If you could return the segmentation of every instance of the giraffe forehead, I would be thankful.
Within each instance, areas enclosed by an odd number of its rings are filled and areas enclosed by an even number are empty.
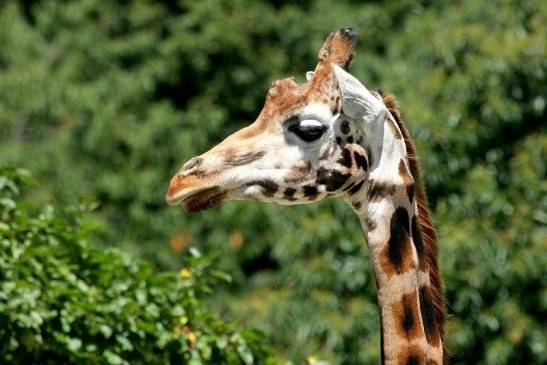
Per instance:
[[[325,122],[332,121],[333,119],[333,115],[331,105],[322,101],[314,101],[304,105],[300,114],[301,119],[313,119]]]
[[[292,77],[285,79],[274,81],[267,94],[263,112],[270,114],[283,114],[289,111],[305,104],[307,101],[305,90],[305,85],[299,84],[296,83]]]
[[[290,113],[314,103],[319,103],[327,105],[331,110],[331,115],[334,106],[338,104],[339,100],[339,91],[336,85],[333,81],[331,75],[319,75],[311,82],[299,84],[292,77],[279,80],[273,82],[267,94],[263,110],[263,113],[269,116],[276,115],[282,115]]]

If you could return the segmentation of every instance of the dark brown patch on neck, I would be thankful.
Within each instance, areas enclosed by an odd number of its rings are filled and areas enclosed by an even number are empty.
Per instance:
[[[393,314],[397,325],[396,328],[400,336],[410,341],[410,340],[424,335],[419,322],[420,316],[418,306],[418,298],[416,292],[403,295],[400,302],[393,304]]]
[[[424,361],[426,357],[424,352],[419,347],[414,345],[410,345],[407,349],[403,349],[398,355],[398,360],[397,365],[426,365]]]
[[[367,215],[365,218],[365,223],[367,228],[369,232],[374,230],[377,228],[377,224]],[[378,288],[378,285],[377,286]]]
[[[388,276],[401,274],[410,270],[413,268],[412,245],[410,238],[410,219],[407,211],[404,207],[400,207],[395,210],[390,222],[390,235],[387,246],[383,249],[381,259],[383,269]]]
[[[389,184],[375,181],[376,180],[371,179],[369,183],[370,184],[368,192],[368,198],[369,202],[377,202],[389,195],[393,195],[396,190],[396,186],[390,183]]]

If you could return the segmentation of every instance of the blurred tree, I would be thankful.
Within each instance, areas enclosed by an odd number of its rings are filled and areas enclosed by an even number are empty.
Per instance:
[[[68,203],[84,196],[99,200],[102,206],[89,218],[106,223],[107,229],[93,238],[96,245],[111,243],[133,254],[150,258],[161,268],[175,268],[191,245],[223,252],[218,266],[234,275],[233,285],[216,293],[211,303],[226,316],[265,330],[270,342],[299,364],[309,356],[342,364],[379,362],[379,325],[372,277],[358,221],[344,204],[328,201],[312,206],[288,208],[252,203],[233,202],[202,215],[188,216],[163,204],[163,196],[172,173],[188,158],[202,152],[238,128],[254,120],[271,81],[292,74],[302,81],[304,73],[315,65],[316,52],[328,32],[344,25],[352,25],[361,37],[358,56],[351,69],[369,87],[377,86],[398,96],[404,119],[417,143],[440,237],[441,257],[450,315],[448,337],[454,364],[544,363],[547,359],[547,337],[541,321],[547,306],[546,243],[547,203],[545,165],[547,152],[545,129],[547,2],[539,0],[451,1],[273,1],[213,0],[193,1],[113,1],[83,0],[68,2],[49,1],[3,2],[0,6],[0,152],[1,160],[29,168],[45,183],[32,189],[33,198]]]

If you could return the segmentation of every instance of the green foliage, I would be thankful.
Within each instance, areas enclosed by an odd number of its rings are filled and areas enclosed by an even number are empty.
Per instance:
[[[86,230],[76,211],[60,211],[50,206],[36,210],[19,203],[19,188],[30,179],[26,172],[0,166],[0,361],[4,363],[31,364],[85,363],[90,364],[164,364],[173,363],[198,364],[253,364],[266,363],[270,352],[262,344],[262,334],[252,330],[237,331],[231,324],[220,321],[207,309],[201,297],[211,291],[211,285],[230,278],[225,274],[212,269],[210,259],[193,250],[181,272],[155,273],[149,263],[136,260],[118,251],[90,248],[86,242]]]
[[[227,0],[119,1],[82,0],[67,2],[50,1],[3,1],[0,6],[0,154],[2,161],[28,168],[43,182],[27,192],[33,200],[71,204],[82,196],[101,205],[86,217],[107,227],[91,236],[93,246],[114,246],[152,261],[159,268],[179,268],[189,249],[199,244],[203,252],[221,251],[217,266],[234,277],[231,287],[216,290],[209,298],[216,311],[266,332],[268,341],[297,364],[311,356],[334,364],[379,363],[379,326],[374,284],[359,224],[349,208],[332,200],[309,206],[287,208],[249,202],[231,202],[205,214],[190,216],[164,205],[163,196],[171,176],[185,160],[204,151],[256,117],[270,82],[294,73],[299,81],[315,65],[316,53],[328,31],[351,24],[361,38],[352,70],[366,85],[397,94],[403,117],[417,144],[440,241],[440,263],[445,282],[449,314],[447,337],[453,364],[539,364],[547,362],[547,336],[541,319],[546,317],[547,299],[546,283],[547,201],[546,170],[547,2],[539,0],[449,1],[260,1]]]

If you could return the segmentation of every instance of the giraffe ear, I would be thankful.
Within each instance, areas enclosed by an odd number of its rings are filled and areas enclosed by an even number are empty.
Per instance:
[[[337,80],[341,96],[342,109],[345,114],[352,118],[361,119],[368,123],[372,123],[380,119],[386,112],[386,108],[382,101],[375,97],[360,81],[336,64],[332,64],[333,71]]]

